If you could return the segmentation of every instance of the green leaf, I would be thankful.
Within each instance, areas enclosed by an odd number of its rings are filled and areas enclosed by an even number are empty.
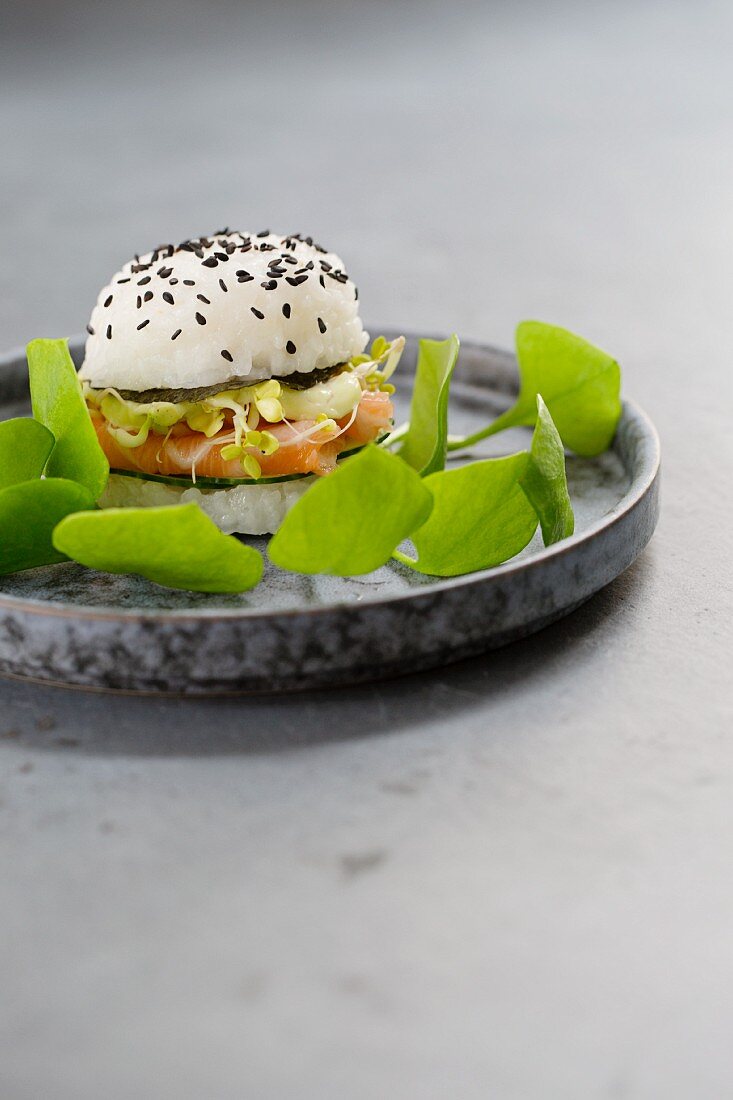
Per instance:
[[[574,517],[567,486],[564,449],[559,434],[542,397],[537,395],[537,420],[526,469],[520,480],[521,487],[534,507],[540,522],[544,544],[547,546],[571,535],[574,529]]]
[[[48,478],[19,483],[0,490],[0,575],[65,560],[65,555],[53,546],[52,539],[54,528],[66,515],[95,507],[93,497],[86,488],[72,481]]]
[[[43,472],[54,445],[54,438],[50,431],[36,420],[27,417],[7,420],[0,424],[0,490],[9,486],[40,478]]]
[[[424,476],[444,469],[447,449],[447,423],[450,380],[457,362],[459,347],[458,337],[454,335],[443,341],[420,339],[416,372],[411,405],[409,427],[398,455]]]
[[[37,339],[28,344],[27,351],[33,416],[52,432],[56,442],[46,469],[47,475],[73,480],[87,487],[97,501],[105,486],[109,471],[109,464],[99,444],[83,397],[80,383],[65,340]]]
[[[524,321],[517,327],[516,344],[521,383],[517,403],[484,429],[463,439],[450,441],[449,450],[463,449],[507,428],[526,425],[531,426],[535,423],[537,394],[542,394],[564,445],[579,455],[592,456],[605,451],[612,441],[621,413],[619,365],[614,359],[585,340],[563,328],[536,321]]]
[[[371,444],[356,455],[339,465],[335,471],[314,484],[294,506],[269,544],[268,552],[272,561],[283,568],[307,574],[322,573],[345,576],[367,573],[386,563],[397,545],[426,520],[432,507],[431,495],[417,473],[400,458]]]
[[[537,527],[537,514],[520,485],[529,464],[527,451],[505,457],[480,461],[430,475],[424,482],[433,494],[434,505],[428,521],[411,535],[418,559],[412,559],[400,551],[394,553],[396,559],[422,573],[441,576],[454,576],[492,567],[514,556],[530,541]]]
[[[85,566],[110,573],[137,573],[156,583],[167,587],[206,592],[240,592],[254,587],[261,579],[263,568],[262,557],[256,550],[233,537],[222,534],[213,522],[194,503],[164,507],[107,509],[69,516],[60,523],[54,532],[53,541],[57,549]]]

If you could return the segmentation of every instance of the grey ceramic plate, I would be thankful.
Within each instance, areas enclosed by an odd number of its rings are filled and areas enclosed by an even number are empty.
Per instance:
[[[519,557],[500,567],[461,578],[439,580],[421,576],[395,563],[360,578],[302,577],[267,568],[263,583],[252,592],[231,597],[167,591],[139,578],[97,574],[69,562],[0,578],[0,673],[47,682],[110,690],[204,694],[302,689],[369,680],[435,666],[505,644],[537,630],[568,613],[626,569],[651,538],[658,516],[659,443],[653,426],[642,411],[627,401],[612,450],[595,459],[568,458],[568,478],[577,521],[574,537],[544,550],[538,537]],[[513,355],[486,346],[464,343],[452,388],[450,430],[463,433],[481,426],[512,402],[518,381]],[[28,413],[27,373],[22,350],[0,357],[0,419]],[[411,336],[398,375],[397,418],[407,413],[417,341]],[[527,432],[508,432],[477,449],[472,456],[501,453],[527,445]],[[82,340],[71,341],[74,357],[80,361]],[[265,540],[251,540],[264,550]]]

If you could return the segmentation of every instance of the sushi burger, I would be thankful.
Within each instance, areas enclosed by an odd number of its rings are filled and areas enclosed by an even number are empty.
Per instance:
[[[331,473],[340,457],[390,432],[393,414],[389,377],[396,366],[405,341],[377,339],[367,353],[368,336],[359,317],[357,290],[338,255],[299,235],[251,234],[224,229],[209,236],[162,246],[127,263],[101,291],[87,327],[85,357],[79,375],[94,427],[112,472],[101,506],[142,506],[195,501],[226,532],[261,534],[276,530],[288,510],[316,478]]]

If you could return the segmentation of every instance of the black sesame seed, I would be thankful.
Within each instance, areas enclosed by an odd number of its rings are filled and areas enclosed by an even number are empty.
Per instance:
[[[174,340],[181,334],[182,330],[182,329],[178,328],[172,335],[170,340]]]
[[[230,363],[233,362],[233,358],[231,354],[228,350],[224,349],[221,352],[221,356]]]
[[[201,325],[206,325],[206,318],[198,312],[195,315],[196,321]]]
[[[264,319],[264,313],[263,313],[254,307],[250,307],[253,314],[259,319]]]
[[[149,323],[149,319],[147,319],[137,326],[138,331],[142,329],[148,325]]]
[[[228,289],[223,279],[219,278],[219,284],[223,292],[228,292]]]
[[[323,320],[319,316],[318,323],[319,330],[323,335],[327,331],[327,327]]]
[[[87,324],[86,329],[89,335],[95,335],[95,331],[93,327],[89,324]]]
[[[358,300],[359,295],[358,293],[358,289],[359,288],[355,287],[355,294],[354,296],[355,300]]]
[[[202,266],[210,268],[214,268],[218,266],[218,260],[213,256],[203,261]]]
[[[278,284],[276,280],[272,279],[261,283],[262,287],[267,290],[271,290],[276,289]]]
[[[125,278],[118,279],[116,283],[121,284],[127,283],[131,281],[129,277],[125,277]]]
[[[110,340],[112,339],[112,326],[110,323],[107,327],[106,334],[107,339]]]
[[[109,307],[113,300],[113,295],[109,295],[105,301],[104,304],[105,307]]]
[[[139,280],[137,285],[141,286],[144,285],[148,284],[151,280],[151,276],[146,276]]]
[[[195,286],[195,280],[186,279],[184,281],[183,279],[183,284],[187,286]]]
[[[204,254],[203,250],[200,248],[195,248],[193,253],[197,256],[196,257],[203,260]]]
[[[140,309],[142,304],[142,299],[140,295],[138,295],[137,298],[137,308]]]
[[[293,286],[297,286],[306,281],[308,277],[307,275],[300,275],[296,277],[286,277],[286,282]]]
[[[170,304],[174,304],[174,299],[173,295],[168,292],[164,292],[162,296],[164,301]]]
[[[322,273],[319,277],[320,286],[321,285],[324,289],[325,287],[325,282],[323,274]]]
[[[147,291],[144,296],[144,301],[147,302],[151,300],[154,296],[153,292],[151,291]]]
[[[286,345],[286,349],[288,353],[292,355],[296,352],[296,345],[292,341],[288,341]]]
[[[197,299],[201,301],[206,304],[211,304],[209,299],[204,295],[200,293],[198,294],[197,295]]]
[[[245,270],[241,269],[236,272],[236,274],[240,282],[245,282],[253,280],[254,276]]]
[[[290,318],[291,314],[291,307],[289,303],[284,303],[282,307],[282,313],[286,318]]]
[[[228,262],[229,256],[224,252],[218,251],[213,254],[217,259],[223,262]]]
[[[259,238],[263,238],[266,237],[270,234],[270,230],[266,228],[266,230],[260,232],[255,235]]]

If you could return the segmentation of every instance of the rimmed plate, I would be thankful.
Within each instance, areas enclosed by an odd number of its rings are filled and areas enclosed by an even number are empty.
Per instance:
[[[538,630],[574,609],[627,568],[649,541],[658,519],[659,443],[653,424],[637,406],[627,400],[612,449],[595,459],[568,458],[568,479],[576,515],[576,534],[561,543],[543,549],[539,536],[514,560],[491,570],[446,580],[423,577],[394,562],[363,578],[305,577],[284,573],[268,565],[263,582],[252,593],[216,596],[166,590],[138,578],[93,573],[70,562],[0,578],[0,673],[43,682],[117,691],[205,694],[266,692],[343,685],[429,668],[494,648]],[[512,402],[518,384],[514,356],[486,345],[463,343],[451,393],[451,431],[464,433],[482,425]],[[25,353],[19,349],[0,357],[0,419],[29,413]],[[397,376],[397,417],[407,413],[418,338],[410,335]],[[484,443],[470,457],[501,453],[527,445],[528,432],[516,431]],[[75,360],[81,361],[83,339],[70,341]],[[250,540],[264,551],[266,540]]]

